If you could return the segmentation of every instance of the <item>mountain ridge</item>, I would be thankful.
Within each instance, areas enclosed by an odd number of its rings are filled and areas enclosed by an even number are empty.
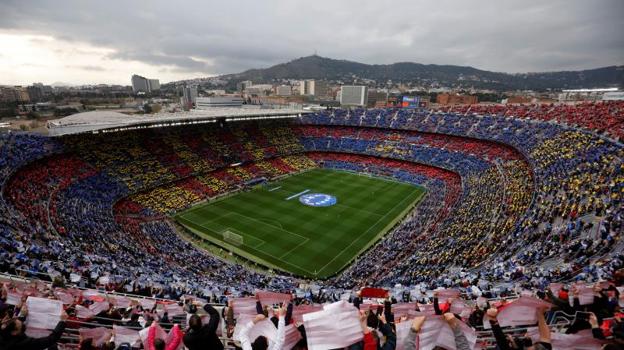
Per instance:
[[[389,64],[367,64],[353,61],[334,59],[313,55],[299,58],[263,69],[250,69],[239,73],[220,75],[219,79],[226,80],[229,88],[241,81],[250,80],[254,83],[272,83],[290,79],[316,79],[347,83],[373,81],[378,85],[384,85],[389,79],[394,83],[407,83],[427,87],[476,88],[498,90],[537,90],[608,87],[624,87],[624,66],[610,66],[574,71],[515,73],[494,72],[467,66],[427,64],[411,62],[400,62]]]

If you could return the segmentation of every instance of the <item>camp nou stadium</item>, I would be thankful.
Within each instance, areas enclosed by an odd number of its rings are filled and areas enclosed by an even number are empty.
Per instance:
[[[624,101],[550,105],[465,105],[434,110],[422,108],[344,109],[215,108],[148,115],[127,115],[109,111],[90,111],[48,121],[46,135],[28,132],[0,133],[1,222],[1,311],[14,314],[5,329],[23,328],[19,320],[26,308],[27,336],[54,341],[70,349],[96,344],[151,348],[155,336],[175,347],[206,348],[192,339],[200,332],[218,348],[262,349],[270,341],[285,349],[327,349],[362,343],[375,345],[370,330],[378,328],[387,344],[410,344],[418,332],[420,348],[492,349],[506,339],[504,334],[550,340],[551,329],[575,329],[586,313],[606,299],[617,311],[618,289],[604,278],[621,278],[624,180]],[[552,333],[555,349],[567,349],[581,340],[597,350],[604,342],[587,335]],[[613,325],[600,333],[605,337],[621,323],[596,309],[603,323]],[[544,317],[547,300],[560,303]],[[598,326],[594,312],[588,320]],[[567,303],[573,295],[574,309]]]
[[[192,294],[216,287],[287,289],[306,282],[334,288],[354,288],[364,285],[392,287],[475,275],[505,281],[542,274],[568,279],[596,264],[607,264],[614,253],[620,251],[624,186],[621,101],[567,106],[460,110],[390,109],[330,109],[317,112],[274,109],[221,109],[220,113],[182,112],[170,117],[129,116],[112,112],[86,112],[49,122],[50,137],[20,132],[1,135],[2,223],[2,251],[5,268],[17,273],[59,276],[94,284],[100,279],[174,285]],[[596,122],[577,116],[601,113]]]

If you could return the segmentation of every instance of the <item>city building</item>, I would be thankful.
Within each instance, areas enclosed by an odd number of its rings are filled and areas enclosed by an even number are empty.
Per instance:
[[[464,95],[444,93],[439,93],[436,98],[436,103],[442,105],[468,104],[477,104],[478,100],[477,96],[469,95]]]
[[[30,98],[27,89],[23,87],[19,86],[0,86],[0,102],[29,102]]]
[[[30,99],[32,101],[40,101],[49,96],[53,94],[53,89],[51,86],[45,85],[41,83],[34,83],[33,85],[26,88]]]
[[[367,106],[370,107],[385,107],[388,98],[388,94],[386,91],[375,89],[370,89],[368,92],[368,101]]]
[[[602,100],[604,95],[609,93],[618,92],[618,88],[598,88],[594,89],[578,89],[562,90],[558,97],[558,102],[590,101],[597,101]]]
[[[368,88],[365,86],[342,86],[340,94],[340,104],[343,106],[356,106],[365,107],[368,102]]]
[[[186,86],[179,88],[180,102],[183,108],[189,110],[187,109],[191,109],[196,103],[196,100],[198,95],[197,88],[196,86]]]
[[[299,83],[299,94],[304,95],[308,95],[316,97],[323,97],[327,96],[328,92],[328,85],[325,81],[313,80],[301,80]]]
[[[14,89],[16,100],[19,102],[28,102],[30,101],[30,97],[29,96],[26,88],[19,86]]]
[[[137,75],[133,75],[131,78],[132,87],[135,94],[140,92],[144,93],[148,93],[160,90],[160,84],[158,79],[149,79],[142,76]]]
[[[299,95],[295,96],[282,96],[275,95],[271,96],[261,96],[250,100],[251,104],[259,104],[265,106],[281,106],[298,105],[302,105],[307,101],[304,97]]]
[[[257,85],[253,85],[246,87],[244,91],[245,95],[250,96],[268,96],[273,90],[273,85],[269,84],[255,84]]]
[[[149,88],[150,92],[152,91],[156,91],[160,90],[160,84],[158,79],[148,79]]]
[[[281,85],[276,87],[276,95],[279,96],[291,96],[292,94],[292,87],[289,85]]]
[[[221,96],[226,95],[226,90],[220,89],[215,89],[211,90],[207,90],[205,91],[207,95]]]
[[[402,105],[402,98],[400,101],[399,97],[395,96],[392,96],[388,98],[386,105],[386,107],[393,107],[391,108],[397,107],[401,107]]]
[[[13,88],[6,86],[0,86],[0,102],[14,102],[15,100],[15,93],[13,92]]]
[[[605,92],[602,97],[602,100],[605,101],[620,101],[624,100],[624,92],[622,91],[612,91],[610,92]]]
[[[134,74],[131,78],[132,87],[134,93],[143,92],[149,92],[148,81],[147,79],[141,76],[135,75]]]
[[[212,97],[197,97],[195,105],[197,109],[202,109],[218,107],[241,107],[244,101],[243,97],[237,96],[216,96]]]
[[[237,90],[238,92],[242,92],[246,90],[247,88],[252,86],[254,82],[247,80],[246,81],[242,81],[236,84]]]
[[[535,101],[535,98],[534,98],[530,96],[510,96],[506,99],[502,99],[501,103],[506,104],[522,104],[531,103]]]

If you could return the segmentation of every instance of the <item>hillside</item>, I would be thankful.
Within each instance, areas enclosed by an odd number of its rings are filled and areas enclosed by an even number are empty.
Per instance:
[[[228,82],[227,86],[233,86],[239,81],[250,80],[256,83],[267,83],[287,79],[320,79],[350,83],[356,78],[373,80],[379,83],[385,83],[388,79],[397,82],[414,83],[425,86],[470,87],[500,90],[538,90],[572,88],[613,87],[624,87],[624,66],[612,66],[588,70],[514,74],[487,71],[465,66],[423,64],[407,62],[403,62],[386,65],[371,65],[344,60],[337,60],[314,55],[300,58],[264,69],[253,69],[240,73],[221,76],[220,78]]]

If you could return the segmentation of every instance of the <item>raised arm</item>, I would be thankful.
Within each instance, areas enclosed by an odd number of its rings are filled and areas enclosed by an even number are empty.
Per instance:
[[[370,329],[367,324],[367,320],[370,312],[366,311],[367,312],[360,311],[360,316],[359,314],[361,328],[363,332],[363,350],[376,350],[377,345],[373,336]]]
[[[538,327],[540,338],[540,342],[549,343],[550,345],[551,341],[551,331],[547,323],[546,322],[544,314],[547,310],[545,308],[541,308],[537,310],[536,310],[538,322]]]
[[[605,339],[604,333],[600,327],[598,320],[595,314],[594,313],[590,313],[589,318],[589,322],[592,328],[592,334],[594,338],[599,339]]]
[[[414,318],[408,336],[405,341],[404,345],[404,349],[416,349],[417,337],[425,321],[425,316],[419,316]]]
[[[285,316],[287,312],[287,310],[285,307],[281,307],[278,312],[278,323],[276,340],[271,348],[271,350],[281,350],[283,346],[285,339]]]
[[[386,338],[386,341],[382,347],[382,350],[394,350],[396,347],[396,335],[393,330],[391,325],[387,321],[384,315],[380,315],[378,318],[380,323],[379,328],[382,333]]]
[[[293,306],[292,302],[289,302],[287,308],[285,319],[285,324],[288,325],[290,324],[292,320]]]
[[[204,326],[209,333],[213,333],[216,332],[220,320],[220,316],[217,310],[209,304],[205,304],[204,306],[204,310],[210,315],[210,319],[208,323]]]
[[[471,350],[467,339],[463,333],[459,324],[460,321],[456,318],[454,314],[450,313],[444,313],[444,317],[446,321],[452,329],[454,334],[455,344],[457,350]]]
[[[499,350],[511,350],[508,343],[506,338],[497,320],[497,316],[498,312],[496,308],[491,308],[487,310],[485,316],[490,321],[492,331],[496,341],[497,347],[498,345]]]
[[[443,313],[439,306],[439,300],[437,294],[437,292],[434,292],[433,302],[434,310],[436,315],[442,315]]]
[[[252,342],[250,338],[249,340],[249,332],[253,326],[257,323],[267,318],[262,314],[258,314],[254,319],[255,320],[250,321],[245,325],[241,328],[240,334],[240,338],[241,346],[243,350],[252,350]]]
[[[392,303],[390,300],[386,300],[385,302],[384,300],[384,316],[386,321],[391,324],[394,323],[394,316],[392,312]]]
[[[263,308],[261,303],[258,299],[256,302],[256,313],[259,314],[264,314]]]
[[[362,299],[360,297],[360,293],[358,292],[356,296],[353,300],[353,304],[356,308],[360,309],[360,306],[362,302]]]
[[[228,324],[233,324],[234,322],[234,313],[233,302],[231,301],[229,302],[229,306],[227,309],[226,316],[226,320]]]

